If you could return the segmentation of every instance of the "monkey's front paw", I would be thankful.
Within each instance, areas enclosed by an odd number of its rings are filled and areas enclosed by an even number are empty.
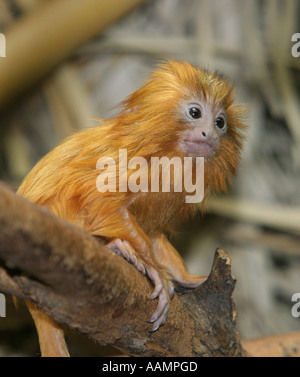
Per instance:
[[[170,301],[174,295],[174,287],[171,281],[166,278],[153,267],[151,267],[137,256],[135,251],[131,245],[128,241],[124,241],[118,238],[113,240],[107,244],[108,247],[119,255],[120,255],[137,268],[141,272],[145,275],[147,274],[154,286],[154,290],[149,299],[152,300],[158,298],[158,305],[156,309],[149,322],[153,323],[152,332],[156,331],[160,326],[164,324],[167,318],[170,307]]]
[[[144,266],[139,260],[136,255],[135,251],[128,241],[124,241],[118,238],[113,240],[107,244],[108,247],[119,255],[120,255],[125,259],[132,264],[141,272],[145,275],[146,271]]]
[[[154,285],[154,290],[149,299],[152,300],[158,298],[158,305],[149,322],[153,323],[152,332],[156,331],[160,326],[164,324],[167,318],[170,307],[170,301],[174,295],[174,287],[172,283],[167,279],[162,276],[159,272],[152,267],[146,267],[147,273],[149,277],[152,281]]]

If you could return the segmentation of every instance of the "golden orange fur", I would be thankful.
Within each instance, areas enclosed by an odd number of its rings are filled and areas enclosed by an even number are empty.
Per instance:
[[[180,258],[167,242],[162,234],[174,232],[180,223],[195,213],[196,204],[185,204],[186,192],[156,193],[105,192],[101,194],[96,188],[96,181],[99,171],[95,167],[100,156],[111,156],[118,162],[119,149],[127,149],[128,160],[136,156],[143,157],[149,162],[151,157],[185,157],[180,145],[182,134],[187,126],[178,117],[178,104],[185,99],[196,98],[209,102],[214,106],[221,106],[225,109],[228,126],[227,131],[214,158],[205,161],[205,200],[209,193],[225,191],[227,186],[236,170],[242,146],[244,125],[241,120],[243,116],[243,108],[233,104],[233,89],[224,78],[213,72],[193,67],[189,63],[168,61],[154,71],[146,83],[123,102],[123,108],[118,116],[104,121],[102,125],[76,133],[65,140],[42,159],[31,171],[17,192],[32,201],[48,208],[57,215],[81,227],[91,234],[104,237],[108,240],[119,239],[127,241],[131,244],[138,259],[143,262],[152,281],[151,267],[170,280],[174,279],[182,283],[194,280],[184,269],[184,265]],[[172,263],[178,265],[182,279],[175,279],[177,266],[172,267]],[[167,262],[162,261],[164,254]]]
[[[233,104],[233,89],[227,82],[214,73],[198,69],[187,63],[168,62],[152,74],[149,81],[125,100],[123,111],[115,118],[106,120],[104,124],[77,133],[68,138],[50,152],[35,166],[19,188],[19,193],[32,201],[49,208],[59,216],[79,225],[91,233],[112,237],[117,236],[112,229],[105,230],[97,227],[97,218],[104,218],[117,210],[122,206],[138,208],[144,207],[143,212],[147,213],[154,205],[156,215],[148,216],[147,221],[142,223],[149,233],[165,230],[174,217],[182,217],[182,213],[191,209],[181,208],[186,192],[167,195],[162,193],[166,200],[169,195],[172,205],[161,201],[160,195],[120,193],[112,197],[111,193],[99,193],[96,189],[96,179],[99,173],[96,168],[97,160],[103,155],[112,157],[118,162],[118,150],[127,149],[128,159],[138,155],[149,160],[151,156],[184,157],[177,145],[185,126],[177,122],[175,109],[181,99],[190,96],[210,98],[216,105],[224,104],[229,125],[227,134],[216,157],[211,161],[206,161],[205,172],[205,191],[226,191],[227,183],[235,172],[239,160],[243,137],[241,132],[245,127],[240,121],[243,109]],[[135,211],[135,218],[140,219],[139,211]],[[110,204],[106,204],[108,195]]]

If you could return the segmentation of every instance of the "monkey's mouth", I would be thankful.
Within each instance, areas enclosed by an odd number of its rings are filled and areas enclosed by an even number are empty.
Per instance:
[[[216,145],[207,141],[193,140],[185,139],[187,140],[183,140],[184,148],[185,152],[192,155],[200,157],[204,157],[209,158],[214,156],[217,150]]]

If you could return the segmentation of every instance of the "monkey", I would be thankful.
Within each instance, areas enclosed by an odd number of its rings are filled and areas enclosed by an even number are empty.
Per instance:
[[[154,287],[150,299],[157,299],[157,307],[149,320],[152,324],[152,331],[157,331],[166,321],[176,286],[191,289],[199,287],[207,278],[188,273],[183,259],[169,241],[168,236],[175,234],[182,223],[195,215],[198,209],[205,211],[207,199],[211,194],[225,192],[237,169],[245,137],[244,106],[234,104],[234,86],[219,73],[195,66],[185,61],[179,62],[170,60],[162,63],[151,73],[147,81],[121,103],[119,114],[103,120],[101,124],[75,133],[63,141],[39,161],[24,180],[17,192],[29,200],[49,209],[54,214],[84,229],[89,235],[102,237],[109,248],[124,258],[150,279]],[[194,161],[199,157],[204,158],[204,194],[201,203],[186,203],[187,191],[176,192],[175,185],[184,178],[180,174],[175,177],[175,167],[170,177],[170,192],[163,192],[160,184],[158,192],[144,191],[131,192],[121,189],[134,174],[134,169],[127,167],[124,174],[119,173],[121,166],[119,155],[120,150],[126,150],[128,158],[141,157],[148,162],[154,157],[179,158],[181,162],[187,156]],[[39,310],[33,302],[26,303],[36,323],[43,356],[59,355],[68,357],[68,353],[61,327]],[[119,182],[116,190],[100,190],[96,188],[97,176],[106,169],[96,165],[103,155],[116,160]],[[147,166],[143,171],[144,176],[151,178],[151,170]],[[197,171],[193,167],[191,174],[194,179]]]

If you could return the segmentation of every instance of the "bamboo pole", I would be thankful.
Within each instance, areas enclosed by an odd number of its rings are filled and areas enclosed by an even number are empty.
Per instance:
[[[256,203],[253,201],[231,199],[229,198],[210,199],[208,206],[210,212],[216,214],[238,220],[253,223],[291,233],[298,236],[300,235],[300,208],[286,205],[262,203]]]
[[[66,58],[77,48],[99,33],[102,29],[111,24],[144,0],[55,0],[47,2],[17,22],[6,34],[6,58],[0,59],[0,112],[17,97],[36,84]]]

